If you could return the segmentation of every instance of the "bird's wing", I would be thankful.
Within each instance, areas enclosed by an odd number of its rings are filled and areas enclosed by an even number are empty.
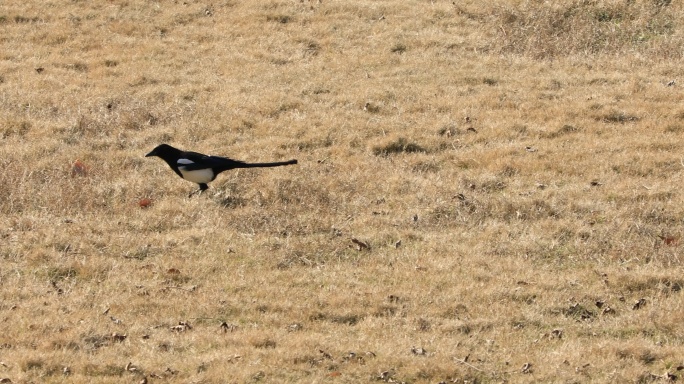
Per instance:
[[[205,155],[194,152],[185,152],[177,161],[178,166],[183,166],[185,170],[190,171],[209,168],[217,170],[225,170],[239,167],[245,163],[238,161],[222,157]]]

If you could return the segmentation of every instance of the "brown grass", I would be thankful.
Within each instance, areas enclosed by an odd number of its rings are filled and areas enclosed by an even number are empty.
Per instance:
[[[684,315],[682,244],[684,208],[682,147],[683,117],[681,81],[684,6],[668,1],[455,2],[449,1],[305,1],[219,2],[79,1],[9,2],[0,5],[0,321],[0,376],[15,383],[46,382],[102,383],[109,382],[289,382],[655,382],[682,378],[681,320]],[[142,156],[159,143],[251,161],[299,159],[298,166],[221,174],[206,195],[187,199],[194,186],[174,175],[163,162]]]

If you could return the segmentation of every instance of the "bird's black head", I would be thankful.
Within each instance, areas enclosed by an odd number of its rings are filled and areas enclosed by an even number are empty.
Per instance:
[[[163,159],[169,158],[181,152],[177,149],[169,145],[165,144],[160,144],[152,150],[152,151],[145,155],[145,157],[151,157],[155,156],[159,157]]]

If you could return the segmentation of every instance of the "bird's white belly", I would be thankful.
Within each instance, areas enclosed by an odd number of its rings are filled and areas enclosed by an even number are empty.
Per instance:
[[[188,171],[184,169],[186,167],[180,167],[178,168],[183,176],[183,178],[187,180],[198,184],[207,183],[213,180],[214,174],[211,168],[196,170]]]

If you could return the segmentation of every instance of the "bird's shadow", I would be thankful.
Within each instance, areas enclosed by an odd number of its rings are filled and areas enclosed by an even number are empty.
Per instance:
[[[242,207],[246,205],[246,201],[244,198],[235,196],[225,196],[217,195],[214,199],[221,207],[231,209]]]

